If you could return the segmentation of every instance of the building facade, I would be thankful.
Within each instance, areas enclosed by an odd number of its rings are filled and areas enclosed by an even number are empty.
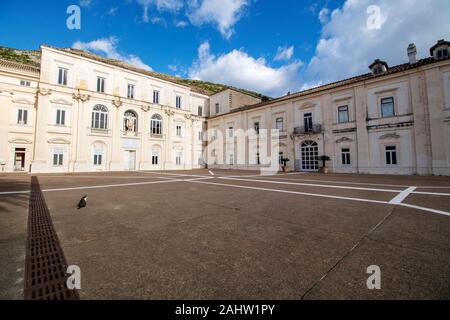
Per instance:
[[[190,88],[117,66],[85,57],[71,51],[42,46],[40,69],[23,70],[24,66],[17,64],[4,62],[1,69],[2,91],[1,95],[2,119],[1,159],[3,171],[58,172],[72,172],[194,169],[202,167],[202,133],[205,129],[205,111],[208,107],[209,96],[194,92]],[[21,86],[22,80],[28,81],[30,86]]]
[[[286,158],[289,171],[318,171],[321,163],[317,158],[323,154],[332,158],[327,164],[331,171],[343,173],[450,175],[450,43],[442,40],[430,49],[430,58],[417,60],[415,46],[408,47],[408,63],[392,67],[382,60],[375,60],[367,74],[264,102],[259,97],[231,88],[210,96],[193,89],[137,69],[129,68],[106,59],[88,55],[76,50],[41,46],[40,68],[0,59],[0,163],[2,172],[76,172],[195,169],[204,167],[230,169],[258,169],[265,166],[261,161],[260,145],[267,145],[268,155],[282,164]],[[239,131],[256,133],[256,137],[246,137],[244,141],[244,153],[238,156],[237,135]],[[279,131],[277,137],[259,135],[263,129]],[[217,138],[219,134],[224,137],[217,146]],[[212,142],[216,147],[211,150]]]
[[[223,151],[218,155],[215,149],[208,152],[210,167],[222,168],[257,169],[260,165],[260,150],[249,145],[251,139],[247,139],[245,162],[237,162],[236,147],[229,133],[240,129],[244,132],[275,129],[279,130],[279,159],[289,159],[288,168],[292,171],[318,171],[322,164],[318,158],[323,155],[331,158],[327,165],[331,171],[341,173],[450,175],[450,43],[440,40],[430,51],[430,58],[417,60],[415,45],[408,47],[409,63],[390,68],[386,62],[376,60],[370,67],[370,73],[251,106],[238,108],[222,115],[208,118],[208,127],[213,137],[219,132],[227,139],[222,139]],[[273,143],[269,137],[261,137],[264,143]],[[266,149],[272,150],[273,146]]]

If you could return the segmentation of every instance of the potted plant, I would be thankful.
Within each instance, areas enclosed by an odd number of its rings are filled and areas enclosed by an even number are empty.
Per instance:
[[[291,161],[287,158],[283,158],[282,160],[281,158],[282,165],[283,163],[282,168],[283,172],[287,172],[287,162]]]
[[[320,173],[328,173],[329,170],[328,169],[326,165],[326,162],[331,160],[332,159],[328,156],[324,155],[318,158],[319,161],[322,161],[323,166],[320,169]]]

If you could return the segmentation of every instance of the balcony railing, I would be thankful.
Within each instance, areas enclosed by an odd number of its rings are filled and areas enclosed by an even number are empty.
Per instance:
[[[321,124],[314,124],[310,126],[303,126],[295,127],[294,130],[294,134],[298,135],[303,134],[318,134],[323,132],[323,129]]]

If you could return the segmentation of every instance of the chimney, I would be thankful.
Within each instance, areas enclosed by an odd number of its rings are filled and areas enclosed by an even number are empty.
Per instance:
[[[412,44],[409,44],[407,51],[409,59],[409,63],[412,64],[416,63],[417,61],[417,51],[416,47],[414,43],[410,43]]]

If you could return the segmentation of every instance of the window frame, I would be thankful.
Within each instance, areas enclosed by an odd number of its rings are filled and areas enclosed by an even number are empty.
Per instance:
[[[341,155],[341,165],[344,166],[351,166],[351,148],[349,147],[342,147],[340,151]]]
[[[96,104],[92,109],[91,118],[91,129],[98,130],[108,130],[109,111],[106,106],[100,104]],[[103,117],[103,122],[104,126],[103,127],[101,126],[102,120]],[[98,126],[94,126],[96,121],[98,122]],[[102,110],[96,110],[97,107]],[[96,119],[96,115],[98,115],[98,119]]]
[[[128,83],[127,86],[127,98],[133,100],[135,97],[135,85],[131,83]]]
[[[160,91],[155,89],[153,91],[153,104],[158,104],[159,106],[160,102]]]
[[[66,110],[61,108],[57,108],[59,109],[56,109],[56,115],[55,124],[59,126],[65,126],[66,124]]]
[[[153,135],[163,135],[163,121],[162,117],[158,114],[154,114],[151,118],[150,132]]]
[[[58,67],[58,77],[57,81],[58,85],[64,86],[68,86],[68,73],[69,69],[67,68],[62,67]]]
[[[397,145],[395,145],[389,144],[391,145],[386,145],[384,146],[385,164],[387,166],[394,167],[399,165],[399,149]],[[391,148],[391,150],[388,150],[388,148]],[[393,156],[394,154],[394,158]]]
[[[178,137],[182,137],[182,126],[180,125],[176,125],[176,136]]]
[[[18,108],[17,111],[17,125],[28,125],[28,109],[24,108]]]
[[[395,105],[395,97],[393,96],[387,96],[385,97],[381,97],[380,100],[380,112],[381,118],[389,118],[394,117],[396,116]],[[386,106],[387,103],[383,102],[387,100],[392,100],[392,114],[390,115],[386,115],[385,116],[383,107]]]
[[[275,121],[275,128],[281,132],[282,131],[284,131],[284,118],[282,117],[277,117]],[[281,123],[281,128],[279,128],[279,124]]]
[[[182,96],[178,95],[176,95],[176,105],[175,103],[176,109],[182,109]]]
[[[64,166],[64,151],[54,150],[53,149],[52,156],[52,161],[53,167],[60,167]]]
[[[97,88],[96,88],[98,93],[105,93],[105,87],[106,79],[105,77],[97,76]]]
[[[340,124],[349,123],[350,121],[349,109],[349,105],[340,105],[342,106],[338,106],[338,123]],[[345,121],[341,121],[341,114],[343,114],[344,112],[346,116],[346,120]]]

